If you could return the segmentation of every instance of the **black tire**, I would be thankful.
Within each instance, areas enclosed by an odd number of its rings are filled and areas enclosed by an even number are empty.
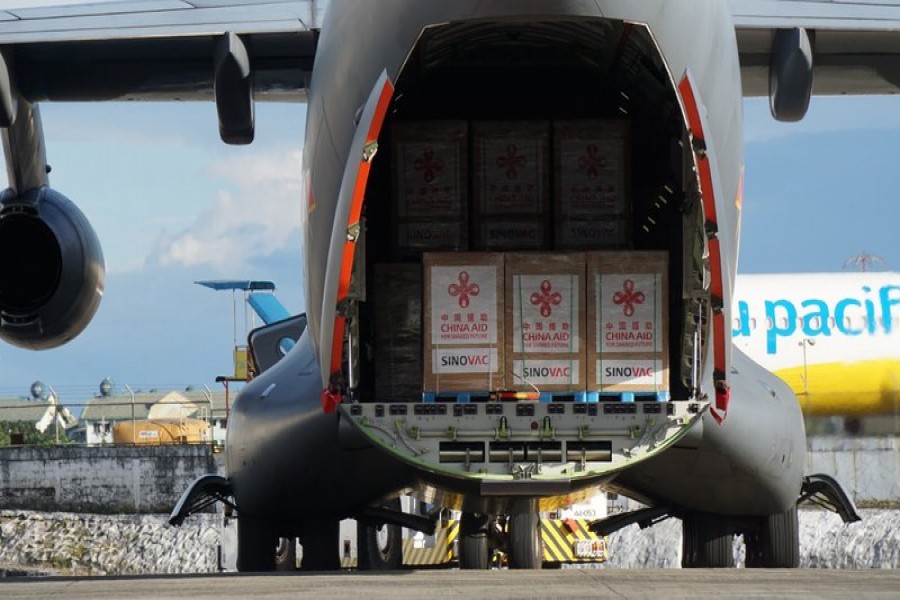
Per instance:
[[[745,545],[745,568],[751,569],[754,568],[761,568],[765,566],[763,559],[763,554],[761,538],[759,531],[744,533]],[[760,527],[764,526],[763,522]]]
[[[300,570],[305,571],[338,571],[341,567],[339,549],[339,531],[340,521],[335,518],[324,517],[317,519],[308,519],[303,522],[303,529],[301,537],[302,555]]]
[[[733,539],[734,533],[731,521],[728,517],[712,514],[695,512],[687,515],[682,519],[683,532],[682,568],[734,568]]]
[[[290,537],[278,537],[275,553],[275,571],[293,571],[297,569],[296,538]]]
[[[278,538],[271,523],[267,520],[255,518],[247,515],[238,515],[237,568],[239,572],[267,572],[274,571],[276,567],[275,552]]]
[[[383,571],[400,569],[402,565],[402,528],[397,525],[390,525],[386,524],[376,525],[366,524],[360,520],[357,527],[358,555],[358,568],[362,570]]]
[[[539,514],[534,512],[510,515],[508,522],[508,535],[509,569],[542,569],[543,549],[542,545]]]
[[[475,570],[484,570],[490,567],[490,557],[488,543],[488,534],[487,529],[489,520],[486,516],[472,513],[463,513],[461,517],[459,537],[459,561],[460,569]]]
[[[766,518],[760,532],[758,553],[760,557],[761,566],[768,568],[798,568],[800,564],[799,547],[799,529],[797,508],[795,504],[791,509],[783,513],[772,515]]]

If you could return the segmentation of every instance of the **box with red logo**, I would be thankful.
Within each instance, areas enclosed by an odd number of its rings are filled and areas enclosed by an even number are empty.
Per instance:
[[[588,318],[588,391],[633,392],[658,392],[669,390],[668,325],[668,253],[655,251],[622,251],[618,252],[592,252],[587,254]]]
[[[629,242],[630,206],[627,187],[629,164],[629,122],[625,120],[573,120],[553,123],[554,197],[555,231],[556,247],[567,249],[584,249],[625,248]]]
[[[468,246],[468,127],[465,121],[418,121],[396,123],[392,132],[393,188],[395,245],[400,255],[432,250],[465,250]]]
[[[584,253],[550,254],[511,253],[506,255],[505,279],[507,336],[506,341],[506,389],[521,391],[584,391],[587,378],[586,366],[585,257]]]
[[[503,298],[504,264],[503,255],[495,253],[425,253],[423,257],[424,279],[424,392],[440,392],[489,391],[500,389],[503,385],[504,345]]]
[[[374,288],[375,339],[377,351],[374,356],[375,370],[375,400],[380,401],[414,401],[422,398],[422,268],[418,263],[389,264],[381,263],[375,265],[375,277],[379,284]]]
[[[475,248],[489,250],[536,250],[548,247],[550,231],[544,225],[549,214],[550,186],[550,168],[549,123],[545,121],[521,122],[477,122],[472,125],[474,162],[473,181],[475,224]]]

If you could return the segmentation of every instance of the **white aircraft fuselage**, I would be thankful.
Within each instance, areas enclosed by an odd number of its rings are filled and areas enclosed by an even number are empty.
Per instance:
[[[798,395],[804,414],[850,416],[896,414],[900,405],[900,276],[892,272],[846,272],[739,275],[733,305],[732,332],[735,346],[787,382]]]

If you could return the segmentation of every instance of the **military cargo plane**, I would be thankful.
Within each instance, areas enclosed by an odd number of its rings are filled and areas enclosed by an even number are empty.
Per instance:
[[[540,566],[539,514],[605,488],[643,501],[649,508],[593,524],[598,533],[675,516],[683,521],[685,567],[732,567],[732,537],[744,533],[749,567],[798,566],[797,503],[816,494],[850,520],[858,517],[837,482],[805,472],[805,436],[797,399],[788,386],[733,345],[732,306],[742,207],[742,98],[768,94],[775,119],[803,119],[812,94],[896,93],[900,3],[712,0],[453,0],[127,0],[118,2],[0,10],[0,125],[11,184],[0,199],[0,338],[36,350],[65,343],[86,327],[102,295],[103,262],[98,240],[76,205],[50,186],[39,106],[45,100],[208,100],[215,104],[222,141],[241,145],[254,139],[254,102],[269,99],[306,101],[302,209],[307,313],[250,334],[259,374],[238,397],[228,428],[226,476],[202,476],[181,496],[173,523],[219,499],[238,511],[238,569],[259,572],[277,567],[279,541],[300,538],[304,569],[338,569],[338,521],[349,516],[361,521],[362,568],[396,567],[399,551],[398,526],[431,529],[442,507],[461,510],[460,565],[486,569],[494,549],[502,549],[513,568]],[[393,500],[405,492],[436,508],[425,515],[403,514]]]

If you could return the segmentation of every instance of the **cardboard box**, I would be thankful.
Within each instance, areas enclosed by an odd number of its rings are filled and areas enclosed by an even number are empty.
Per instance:
[[[374,357],[375,399],[379,401],[415,401],[421,399],[422,386],[422,269],[418,263],[404,264],[375,264],[375,274],[378,284],[374,289],[375,335],[376,351]]]
[[[400,254],[425,250],[459,250],[468,248],[468,125],[463,121],[397,122],[392,131],[392,141],[394,217],[395,242]]]
[[[650,392],[665,391],[669,389],[668,326],[668,258],[665,252],[622,251],[618,252],[592,252],[587,254],[588,306],[588,391],[611,391]]]
[[[554,202],[556,248],[625,248],[630,241],[630,208],[628,184],[629,160],[629,122],[625,120],[578,120],[553,122]]]
[[[584,391],[587,377],[586,362],[585,255],[581,253],[564,254],[506,254],[505,280],[507,337],[506,342],[506,389],[525,391]]]
[[[475,247],[479,249],[520,250],[548,248],[549,232],[542,224],[548,221],[550,196],[549,123],[542,121],[522,122],[475,122],[472,127],[474,162],[473,179],[474,183]],[[516,232],[529,234],[516,236]]]
[[[503,383],[504,338],[503,305],[504,255],[493,253],[425,253],[423,257],[424,279],[424,392],[490,391],[500,389]]]

